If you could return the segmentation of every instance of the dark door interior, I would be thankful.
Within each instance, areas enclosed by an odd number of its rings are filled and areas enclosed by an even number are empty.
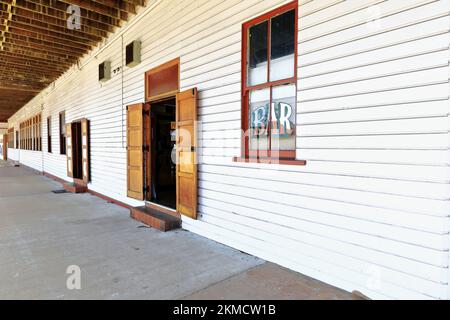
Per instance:
[[[82,139],[81,122],[75,122],[73,123],[72,124],[72,134],[73,156],[73,177],[76,179],[82,179],[83,177],[82,166]]]
[[[175,98],[152,104],[150,109],[151,115],[151,174],[151,202],[175,209],[176,207],[176,176],[175,147],[176,143],[175,138],[175,122],[176,100]]]

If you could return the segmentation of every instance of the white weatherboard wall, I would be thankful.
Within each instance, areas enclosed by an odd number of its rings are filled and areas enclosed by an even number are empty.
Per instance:
[[[202,153],[199,169],[199,221],[183,218],[183,227],[189,230],[350,291],[357,290],[373,299],[449,299],[449,214],[450,210],[449,95],[449,47],[450,39],[449,0],[432,1],[428,0],[301,0],[299,4],[298,117],[297,158],[309,161],[305,167],[232,163],[232,156],[240,156],[241,25],[245,22],[290,1],[272,0],[176,0],[149,1],[157,5],[136,24],[124,32],[88,64],[56,81],[56,87],[37,97],[10,119],[10,124],[18,128],[19,123],[43,108],[43,132],[46,133],[46,117],[52,116],[52,154],[47,154],[47,139],[43,139],[43,154],[21,151],[20,158],[24,163],[67,180],[65,156],[59,154],[58,113],[65,110],[67,122],[84,117],[91,121],[91,161],[92,181],[88,188],[133,205],[141,204],[126,197],[125,105],[144,101],[144,72],[177,57],[181,58],[181,89],[198,87]],[[97,65],[106,59],[112,62],[112,71],[123,64],[123,45],[138,39],[142,44],[142,64],[113,75],[109,82],[101,84],[97,81]]]
[[[39,151],[24,150],[14,149],[9,149],[8,157],[12,160],[17,161],[38,171],[43,171],[44,158],[45,154]],[[15,132],[19,130],[19,138],[20,136],[20,123],[27,120],[31,117],[41,113],[43,106],[42,97],[39,95],[32,100],[24,107],[15,114],[9,119],[9,128],[13,127]],[[44,135],[45,130],[42,123],[42,130],[41,134],[43,143],[46,140],[46,135]],[[42,122],[45,121],[43,117]]]
[[[3,143],[3,134],[6,134],[9,128],[8,126],[8,122],[0,122],[0,143]],[[8,147],[7,155],[8,159],[12,160],[16,160],[18,153],[16,150]]]

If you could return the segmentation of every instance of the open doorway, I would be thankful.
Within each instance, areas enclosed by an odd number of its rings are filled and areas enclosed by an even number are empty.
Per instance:
[[[176,128],[175,124],[176,118],[176,99],[174,97],[169,99],[151,104],[150,109],[151,129],[151,173],[151,184],[150,201],[156,204],[164,206],[172,209],[176,209],[176,163],[175,159],[176,155],[175,151],[176,141]]]
[[[83,179],[82,152],[82,133],[81,122],[73,122],[72,125],[72,134],[73,156],[73,178],[76,179]]]

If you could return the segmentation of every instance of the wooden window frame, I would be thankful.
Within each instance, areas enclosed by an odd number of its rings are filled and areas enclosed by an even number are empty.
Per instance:
[[[145,74],[145,102],[153,102],[158,101],[175,96],[179,92],[180,88],[180,58],[174,59],[147,71]],[[158,95],[150,96],[150,89],[149,76],[156,74],[166,69],[173,67],[173,66],[177,66],[178,70],[177,79],[177,90],[168,91]]]
[[[42,118],[40,113],[24,121],[19,124],[19,130],[15,131],[16,137],[15,136],[16,145],[16,149],[32,151],[42,151],[42,140],[41,136],[42,124]]]
[[[8,141],[7,142],[7,147],[10,149],[14,149],[14,128],[9,128],[7,132]]]
[[[242,94],[242,109],[241,126],[244,133],[248,133],[249,125],[249,96],[251,91],[274,87],[289,84],[295,84],[297,88],[298,46],[298,1],[296,0],[264,14],[243,24],[242,29],[242,77],[241,82],[242,86],[241,90]],[[262,84],[252,86],[248,86],[247,78],[248,42],[248,36],[250,28],[263,22],[268,21],[277,16],[292,10],[295,10],[294,58],[294,77],[275,81],[270,81],[270,74],[271,24],[268,22],[268,65],[267,69],[268,75],[267,82]],[[272,151],[271,149],[254,151],[249,151],[249,136],[244,134],[242,144],[242,159],[261,159],[265,162],[271,163],[271,159],[275,160],[295,160],[296,156],[296,146],[293,150],[279,151]],[[269,142],[271,130],[269,126]],[[236,157],[235,161],[240,160]],[[241,161],[245,163],[250,161]],[[272,92],[271,99],[272,101]]]

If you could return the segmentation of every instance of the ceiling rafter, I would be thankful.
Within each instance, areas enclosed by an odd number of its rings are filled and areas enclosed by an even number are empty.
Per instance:
[[[17,0],[20,1],[16,3],[14,14],[16,14],[30,17],[31,14],[33,18],[37,15],[44,16],[49,21],[57,21],[64,26],[68,26],[67,25],[68,12],[64,11],[57,10],[53,8],[45,7],[36,4],[32,2],[19,2],[22,0]],[[81,11],[82,26],[86,25],[93,28],[103,31],[108,32],[114,32],[115,25],[110,24],[99,21],[98,15],[93,17],[85,12]],[[2,6],[6,6],[8,0],[0,0],[0,4],[2,4]]]
[[[102,7],[91,5],[87,5],[87,1],[77,0],[72,1],[72,0],[65,1],[55,0],[16,0],[19,2],[28,2],[28,3],[47,8],[51,8],[59,11],[63,11],[68,17],[67,10],[70,5],[78,5],[81,10],[81,15],[85,14],[95,18],[102,21],[102,18],[111,18],[108,20],[119,21],[121,20],[121,18],[118,10],[114,8],[109,8],[109,10]]]
[[[53,41],[56,43],[64,43],[68,46],[72,46],[76,48],[85,48],[88,50],[92,49],[97,43],[97,42],[90,40],[83,41],[69,34],[62,35],[62,36],[55,32],[48,30],[31,26],[25,25],[11,20],[8,30],[9,29],[13,32],[20,30],[22,35],[27,35],[33,38],[40,39],[49,39],[46,41]]]
[[[104,35],[94,34],[87,32],[83,32],[76,30],[68,30],[66,26],[61,26],[53,25],[37,19],[32,19],[15,14],[13,18],[12,23],[18,23],[29,26],[37,28],[45,29],[56,33],[63,34],[63,35],[67,34],[71,36],[76,37],[85,42],[85,40],[98,42],[101,41]]]
[[[5,121],[17,110],[54,81],[75,64],[87,53],[120,27],[133,15],[138,11],[136,7],[145,5],[146,0],[0,0],[0,122]],[[73,13],[67,10],[71,4],[79,7],[81,23],[74,28],[69,23]]]
[[[6,10],[5,14],[6,18],[2,21],[1,26],[2,24],[2,28],[0,31],[0,51],[4,50],[3,49],[3,38],[5,34],[9,29],[9,25],[12,19],[12,11],[14,6],[16,2],[16,0],[11,0],[11,4],[8,4]]]
[[[25,28],[19,28],[15,27],[10,29],[13,34],[25,37],[31,41],[41,41],[58,45],[62,45],[68,48],[72,48],[75,50],[83,50],[83,52],[90,50],[93,47],[90,45],[84,45],[79,43],[75,43],[64,39],[60,37],[49,36],[49,35],[29,31]],[[0,26],[0,30],[3,28]]]
[[[28,56],[24,56],[23,54],[17,53],[8,52],[8,54],[6,55],[2,55],[2,58],[5,57],[4,62],[5,60],[21,64],[33,66],[36,64],[39,64],[50,69],[50,68],[52,61],[48,58],[44,56],[45,57],[38,57],[36,58],[34,63],[30,60]],[[65,64],[61,63],[60,65],[65,68],[62,70],[67,70],[67,68],[71,66],[67,63]],[[59,69],[52,69],[55,70],[61,70]]]
[[[67,21],[65,17],[59,18],[55,16],[52,16],[41,13],[34,12],[28,9],[16,7],[14,6],[13,11],[14,16],[19,18],[28,19],[44,25],[52,26],[67,29]],[[95,36],[100,37],[105,37],[113,30],[106,25],[92,24],[90,20],[84,20],[80,30],[71,30],[74,32],[81,34],[86,34]],[[0,7],[7,6],[0,0],[0,1]],[[2,15],[1,18],[5,18]]]
[[[62,46],[56,47],[58,46],[51,46],[41,42],[38,44],[31,41],[25,41],[17,39],[12,38],[11,35],[6,35],[3,40],[3,44],[5,47],[14,48],[14,47],[18,48],[27,49],[32,51],[37,50],[53,55],[61,57],[65,57],[67,59],[72,58],[76,60],[78,57],[77,53],[72,50],[67,50]]]
[[[5,33],[4,38],[8,38],[20,40],[34,43],[39,44],[48,45],[62,50],[63,51],[69,51],[77,55],[86,53],[90,48],[86,46],[78,46],[70,45],[70,43],[64,42],[57,42],[41,37],[37,37],[33,36],[34,34],[27,33],[26,31],[22,32],[21,28],[18,32],[12,33]]]
[[[8,46],[9,45],[5,45],[6,51],[9,55],[1,56],[3,61],[13,62],[16,63],[33,66],[33,65],[38,64],[48,69],[50,72],[54,70],[65,70],[72,65],[78,61],[74,58],[70,58],[70,60],[64,57],[59,56],[55,55],[50,55],[46,53],[41,52],[33,54],[33,59],[30,59],[31,55],[28,48],[13,48]],[[58,63],[58,67],[54,67],[54,63]],[[33,64],[33,60],[35,61]]]

